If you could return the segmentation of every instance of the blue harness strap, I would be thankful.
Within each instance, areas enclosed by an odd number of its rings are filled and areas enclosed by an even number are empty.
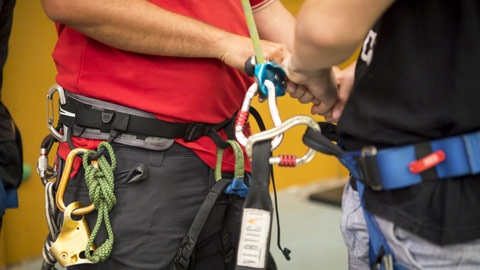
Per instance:
[[[466,175],[472,175],[480,173],[480,131],[448,138],[431,141],[428,143],[431,148],[432,152],[441,151],[445,154],[445,159],[432,168],[436,173],[434,179],[425,178],[422,174],[413,172],[409,169],[409,165],[418,159],[416,155],[416,145],[409,145],[401,147],[396,147],[380,150],[370,157],[374,160],[367,165],[371,167],[371,170],[363,170],[360,179],[365,180],[367,185],[371,184],[379,184],[381,189],[388,190],[406,187],[418,184],[426,180],[430,180],[446,178],[451,178]],[[351,161],[356,160],[357,166],[361,166],[367,158],[362,159],[362,154],[359,150],[354,152],[345,152],[343,157],[338,158],[351,164],[348,166],[352,168]]]
[[[423,181],[457,177],[467,175],[474,175],[480,173],[480,131],[460,135],[407,146],[389,148],[378,150],[373,147],[367,147],[361,151],[344,152],[340,147],[334,144],[319,131],[308,128],[302,139],[306,145],[322,153],[335,156],[350,172],[352,177],[356,182],[357,189],[364,214],[370,239],[369,246],[369,258],[372,269],[390,270],[402,270],[407,269],[398,264],[391,249],[388,245],[373,215],[365,209],[363,197],[365,188],[370,188],[378,190],[389,190],[407,187],[418,184]]]
[[[407,270],[406,268],[400,265],[396,262],[392,251],[389,246],[380,229],[373,215],[368,212],[365,208],[363,199],[364,187],[363,183],[357,180],[356,185],[365,219],[370,240],[369,243],[369,257],[371,269],[390,270]]]

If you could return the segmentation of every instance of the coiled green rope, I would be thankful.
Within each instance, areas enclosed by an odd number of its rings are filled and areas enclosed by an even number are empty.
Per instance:
[[[103,146],[107,150],[111,161],[111,165],[103,154],[97,159],[98,166],[95,165],[89,162],[89,157],[97,152],[92,150],[83,155],[83,165],[85,172],[86,183],[89,191],[89,196],[91,201],[94,205],[98,212],[98,215],[96,223],[88,241],[85,254],[87,259],[94,263],[103,262],[108,258],[112,250],[114,239],[113,231],[110,222],[109,215],[109,211],[113,208],[116,203],[116,198],[114,194],[114,175],[113,173],[116,167],[116,160],[112,146],[107,142],[101,142],[98,147],[99,152]],[[107,231],[107,240],[92,252],[89,252],[93,244],[95,238],[103,221]]]

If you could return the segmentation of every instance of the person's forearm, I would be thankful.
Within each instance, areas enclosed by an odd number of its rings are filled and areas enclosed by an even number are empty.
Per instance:
[[[222,58],[223,48],[227,46],[226,42],[232,42],[236,41],[243,42],[243,38],[196,20],[168,11],[145,0],[105,0],[101,1],[87,0],[76,1],[54,0],[42,0],[47,15],[53,20],[66,25],[90,37],[110,46],[124,50],[140,53],[156,55],[187,57],[203,57]]]
[[[333,1],[325,0],[306,0],[297,16],[297,23],[295,31],[295,38],[294,51],[292,55],[291,65],[300,70],[319,70],[328,68],[341,63],[349,58],[361,42],[370,28],[381,15],[395,0],[337,0]]]
[[[285,44],[289,48],[290,52],[293,48],[294,29],[295,23],[295,19],[291,13],[287,10],[279,0],[272,3],[266,7],[258,11],[254,12],[255,21],[258,29],[259,35],[261,39],[268,40]]]

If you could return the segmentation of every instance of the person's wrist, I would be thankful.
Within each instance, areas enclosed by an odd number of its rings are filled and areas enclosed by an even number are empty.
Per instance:
[[[288,68],[290,72],[298,74],[301,74],[307,77],[316,76],[320,76],[325,75],[329,76],[330,72],[331,72],[331,68],[313,68],[303,65],[301,60],[299,60],[294,56],[296,55],[292,55],[289,59],[288,64]]]

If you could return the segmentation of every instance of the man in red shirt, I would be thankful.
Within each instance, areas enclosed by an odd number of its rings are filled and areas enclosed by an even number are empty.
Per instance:
[[[71,119],[62,123],[71,131],[68,145],[65,141],[59,145],[58,155],[64,160],[72,147],[96,148],[99,141],[110,139],[118,163],[115,172],[115,188],[116,204],[109,213],[115,239],[111,253],[106,261],[90,265],[73,266],[68,269],[169,269],[182,240],[201,204],[215,182],[213,171],[217,158],[217,146],[207,133],[213,128],[223,139],[227,139],[226,124],[240,107],[247,89],[254,81],[244,73],[244,63],[254,53],[242,7],[241,1],[190,1],[136,0],[82,1],[42,0],[45,12],[56,24],[59,38],[52,56],[59,71],[55,81],[65,90],[67,101],[59,115]],[[236,246],[241,215],[228,215],[230,204],[241,199],[232,196],[224,196],[212,210],[218,213],[204,227],[195,251],[190,258],[189,269],[230,269],[232,260],[225,245]],[[265,58],[280,64],[289,54],[293,37],[293,17],[278,0],[251,0]],[[81,168],[72,175],[65,193],[65,202],[81,201],[83,205],[91,204]],[[235,161],[233,150],[227,149],[223,157],[222,173],[233,173]],[[95,241],[97,248],[107,237],[105,230],[100,229]],[[92,229],[97,215],[87,214],[86,218]],[[183,124],[188,127],[179,136],[176,129]],[[173,123],[174,134],[170,136],[169,124]],[[229,236],[229,243],[225,243],[225,235]],[[159,129],[155,121],[163,123]]]

